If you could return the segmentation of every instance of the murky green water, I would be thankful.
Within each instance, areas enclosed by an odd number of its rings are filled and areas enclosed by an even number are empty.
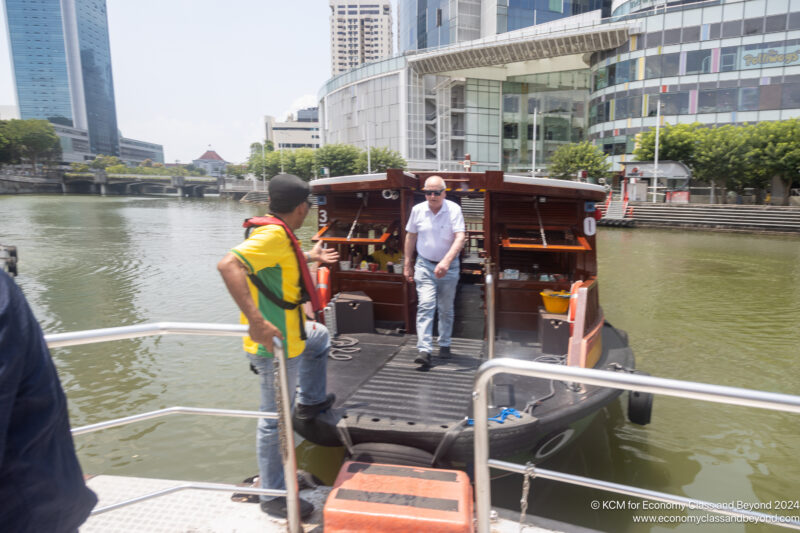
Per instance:
[[[659,376],[797,394],[800,375],[795,360],[800,350],[800,238],[793,237],[600,228],[599,234],[601,298],[609,322],[628,331],[640,368]],[[106,198],[83,196],[0,196],[0,243],[19,246],[19,282],[47,333],[161,321],[236,322],[238,314],[215,269],[216,261],[242,238],[241,220],[261,212],[259,208],[216,199]],[[623,401],[600,413],[577,442],[542,467],[703,499],[752,503],[800,499],[799,416],[661,397],[656,399],[652,425],[641,427],[625,422]],[[257,409],[258,387],[235,338],[165,336],[53,350],[53,355],[70,402],[71,423],[76,426],[175,405]],[[237,482],[255,472],[254,421],[184,416],[155,420],[75,438],[85,472],[227,482]],[[539,480],[533,482],[533,513],[607,531],[694,531],[704,526],[668,523],[650,526],[633,523],[634,515],[648,515],[639,509],[591,509],[592,500],[608,500],[629,508],[642,501]],[[514,475],[495,482],[495,495],[504,495],[510,508],[517,508],[522,478]],[[334,473],[338,457],[303,448],[300,457]],[[713,526],[719,531],[762,531],[770,528],[729,524]],[[688,516],[686,512],[666,511],[649,515]]]

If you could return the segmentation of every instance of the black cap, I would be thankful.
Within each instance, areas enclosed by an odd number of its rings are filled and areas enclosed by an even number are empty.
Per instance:
[[[306,201],[310,193],[309,184],[297,176],[289,174],[279,174],[270,179],[268,187],[270,206],[270,210],[275,213],[288,213],[294,210],[297,206]]]

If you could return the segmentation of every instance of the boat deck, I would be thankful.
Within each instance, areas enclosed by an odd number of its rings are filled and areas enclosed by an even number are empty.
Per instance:
[[[78,530],[82,533],[108,533],[121,532],[174,533],[180,531],[199,533],[224,532],[247,533],[286,532],[286,521],[272,518],[263,513],[258,505],[232,501],[228,492],[198,490],[184,490],[103,513],[89,518]],[[98,508],[180,485],[182,481],[116,476],[100,475],[90,478],[87,485],[99,496]],[[315,504],[315,513],[302,525],[305,532],[323,533],[324,529],[322,522],[322,507],[332,487],[318,487],[317,489],[302,491],[300,496]],[[520,528],[515,520],[501,518],[492,524],[492,531],[496,533],[516,533]],[[523,530],[527,533],[548,533],[556,530],[528,526]],[[568,531],[559,527],[558,531]]]

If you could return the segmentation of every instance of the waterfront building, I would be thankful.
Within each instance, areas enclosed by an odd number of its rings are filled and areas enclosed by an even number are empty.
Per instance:
[[[393,55],[393,37],[391,3],[387,1],[369,0],[330,0],[331,72],[333,76],[356,67],[364,63],[382,59]]]
[[[278,122],[271,116],[264,116],[265,132],[265,138],[273,143],[274,150],[305,148],[320,148],[320,129],[317,106],[299,110],[296,119],[291,115],[283,122]]]
[[[225,175],[226,168],[229,163],[226,161],[213,150],[209,149],[197,159],[193,160],[192,163],[195,167],[205,169],[207,176],[220,177]]]
[[[655,126],[659,103],[661,125],[698,122],[710,126],[800,117],[800,0],[766,0],[663,3],[640,0],[616,0],[599,8],[590,2],[545,3],[560,17],[540,24],[540,2],[482,2],[478,38],[462,42],[460,35],[475,35],[475,21],[452,15],[444,8],[462,3],[429,1],[426,5],[442,12],[427,10],[413,31],[406,22],[423,2],[399,0],[400,46],[412,52],[362,66],[330,79],[319,91],[322,143],[349,143],[365,148],[367,141],[399,151],[414,169],[458,169],[468,153],[476,170],[528,171],[545,167],[558,146],[589,139],[611,156],[615,170],[632,157],[638,134]],[[441,30],[430,30],[430,18],[441,17]],[[534,16],[524,11],[535,5]]]
[[[134,166],[143,161],[148,159],[155,163],[164,163],[163,145],[121,137],[120,135],[120,159],[126,164]]]
[[[80,161],[93,158],[98,154],[122,156],[122,145],[130,155],[131,145],[142,141],[121,140],[117,122],[109,40],[106,4],[105,0],[5,0],[5,10],[18,108],[20,119],[46,119],[52,123],[61,139],[65,162]],[[135,162],[136,157],[122,157]]]

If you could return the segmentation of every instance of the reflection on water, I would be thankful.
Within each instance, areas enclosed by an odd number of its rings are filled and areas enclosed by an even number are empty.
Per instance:
[[[798,373],[794,365],[800,334],[796,318],[800,313],[800,241],[795,237],[601,228],[598,240],[602,303],[609,322],[629,332],[639,368],[659,376],[797,394]],[[0,196],[0,242],[19,246],[19,283],[47,333],[160,321],[236,322],[238,314],[215,269],[216,261],[242,239],[242,219],[261,213],[261,208],[216,199],[110,198],[71,196]],[[626,422],[623,399],[598,414],[575,443],[548,461],[543,467],[695,498],[719,501],[763,502],[800,496],[800,468],[795,456],[800,444],[795,415],[661,397],[656,398],[652,424],[643,428]],[[105,343],[54,350],[53,355],[66,390],[74,426],[176,405],[255,409],[259,385],[250,372],[237,338],[166,336]],[[255,473],[255,424],[252,420],[181,416],[112,429],[75,438],[86,472],[228,482],[236,482]],[[698,526],[669,524],[653,527],[632,523],[637,510],[591,510],[591,500],[640,501],[543,480],[534,480],[531,501],[533,513],[606,531],[695,531]],[[302,444],[297,457],[330,482],[341,457],[341,449],[323,449]],[[517,510],[523,478],[511,475],[495,481],[495,502]],[[725,525],[723,531],[767,531],[766,526]],[[300,237],[308,239],[315,224],[310,220]]]

